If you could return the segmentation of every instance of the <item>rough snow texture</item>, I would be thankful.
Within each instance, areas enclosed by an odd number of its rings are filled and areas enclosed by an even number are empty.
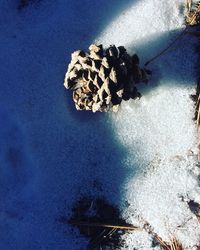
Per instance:
[[[196,60],[192,51],[194,44],[187,41],[191,38],[185,37],[165,55],[154,62],[149,66],[153,73],[158,75],[153,78],[149,88],[143,88],[143,97],[136,103],[123,103],[121,110],[118,114],[111,116],[112,123],[120,141],[126,148],[128,153],[125,163],[133,172],[132,176],[128,178],[124,193],[130,207],[123,209],[124,217],[134,224],[137,220],[141,226],[146,223],[150,223],[150,229],[168,242],[175,236],[184,247],[190,249],[200,244],[200,226],[197,218],[190,210],[186,201],[191,199],[200,202],[200,192],[198,176],[198,171],[192,172],[192,168],[197,168],[194,160],[188,159],[191,150],[195,151],[194,147],[196,142],[194,123],[192,121],[194,109],[190,96],[194,92],[192,63]],[[96,40],[108,45],[113,43],[126,45],[132,53],[136,51],[141,51],[141,55],[147,60],[161,49],[181,32],[182,27],[181,7],[178,1],[147,1],[141,1],[134,5],[111,24]],[[134,234],[127,236],[127,246],[138,246],[139,249],[143,249]],[[154,42],[148,43],[149,37],[153,37],[156,46],[152,53],[151,43],[155,46]],[[151,14],[155,21],[149,22],[148,10],[151,10]],[[144,43],[146,43],[145,54],[143,51]]]
[[[96,41],[108,46],[111,44],[122,45],[129,49],[129,53],[137,52],[143,63],[148,60],[162,49],[181,32],[183,20],[183,9],[184,1],[144,0],[134,1],[106,0],[92,1],[50,1],[34,1],[24,9],[17,10],[18,1],[1,1],[0,30],[1,35],[0,72],[1,80],[0,103],[0,162],[0,226],[1,230],[0,241],[0,250],[47,249],[63,249],[77,250],[86,248],[87,240],[79,235],[77,230],[58,221],[61,216],[69,217],[74,202],[84,195],[103,196],[114,204],[121,207],[124,218],[136,225],[143,226],[146,222],[150,224],[150,229],[168,241],[174,234],[187,250],[196,249],[195,245],[200,243],[200,229],[197,219],[189,209],[187,202],[191,199],[200,203],[199,190],[199,169],[195,164],[195,157],[188,157],[188,151],[196,148],[196,136],[193,121],[193,104],[189,97],[194,91],[195,82],[194,71],[195,60],[194,49],[195,44],[191,36],[186,36],[165,55],[149,66],[154,73],[148,87],[144,86],[141,89],[143,96],[137,103],[130,101],[123,104],[118,114],[95,114],[77,113],[71,101],[71,96],[66,96],[63,86],[63,79],[71,52],[79,48],[86,49],[88,45]],[[152,249],[152,237],[144,231],[125,235],[127,249]]]

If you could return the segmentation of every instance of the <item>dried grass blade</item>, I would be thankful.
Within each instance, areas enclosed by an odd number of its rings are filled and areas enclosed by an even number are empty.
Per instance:
[[[156,239],[158,240],[162,247],[163,245],[167,250],[171,250],[171,249],[160,237],[156,235]]]
[[[192,0],[187,0],[186,3],[187,11],[190,12],[191,10],[192,4]]]
[[[197,112],[197,125],[196,123],[197,129],[199,128],[200,118],[200,105],[198,105]]]

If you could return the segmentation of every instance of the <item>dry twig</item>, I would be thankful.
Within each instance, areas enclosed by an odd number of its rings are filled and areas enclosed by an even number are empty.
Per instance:
[[[169,244],[166,242],[162,240],[163,239],[156,234],[154,232],[153,235],[158,242],[159,242],[160,246],[162,246],[163,249],[168,250],[182,250],[182,249],[181,245],[180,245],[174,235],[173,237],[172,237],[170,241],[170,244]]]
[[[170,246],[169,245],[168,246],[166,242],[162,240],[162,238],[157,235],[154,237],[157,239],[161,246],[167,250],[171,250]]]
[[[197,114],[197,118],[196,125],[198,131],[200,120],[200,95],[199,93],[198,99],[196,105]]]
[[[114,225],[99,223],[92,222],[78,221],[67,221],[66,223],[73,225],[83,226],[94,227],[110,228],[115,229],[130,230],[143,230],[139,228],[134,226],[130,226],[118,225]]]
[[[194,10],[191,14],[191,10],[192,2],[191,0],[187,0],[187,4],[186,5],[188,10],[190,10],[187,15],[187,24],[188,24],[183,30],[175,39],[175,40],[170,43],[167,47],[158,54],[151,59],[145,63],[145,67],[146,66],[158,58],[166,52],[179,40],[186,34],[188,33],[188,27],[193,25],[195,24],[200,11],[200,4],[199,2],[196,6],[195,12]],[[189,14],[190,12],[190,16]]]

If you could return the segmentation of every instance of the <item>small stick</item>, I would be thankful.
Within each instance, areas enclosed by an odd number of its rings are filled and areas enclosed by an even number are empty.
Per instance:
[[[159,236],[156,235],[156,239],[160,242],[161,245],[166,247],[167,250],[171,250],[167,244],[163,241],[162,240]]]
[[[178,250],[180,250],[180,248],[177,242],[176,238],[174,238],[175,249],[176,248]]]
[[[200,94],[198,98],[197,111],[197,131],[199,126],[200,120],[200,105],[199,104]]]
[[[200,216],[197,215],[197,219],[200,225]]]
[[[192,1],[193,0],[187,0],[186,4],[188,12],[190,12],[191,11]]]
[[[187,34],[187,30],[189,26],[186,26],[183,30],[176,38],[173,42],[168,45],[170,46],[168,46],[162,51],[157,55],[155,56],[151,59],[145,63],[145,67],[146,66],[150,63],[157,59],[158,58],[163,54],[171,47],[183,36],[186,34]],[[191,22],[190,20],[190,24],[191,26],[194,22],[198,12],[200,10],[200,6],[199,4],[195,12],[192,17]]]
[[[199,105],[200,101],[200,94],[199,94],[197,102],[197,107]]]
[[[142,230],[141,228],[132,226],[115,225],[114,225],[99,223],[88,222],[80,221],[68,221],[70,222],[66,222],[72,225],[84,226],[95,227],[113,228],[119,229],[130,230]],[[65,221],[64,223],[66,223]]]
[[[175,237],[172,239],[173,245],[175,250],[181,250],[182,249],[180,244],[178,242],[176,238]]]
[[[173,238],[171,241],[170,239],[170,244],[171,250],[176,250],[174,247]]]
[[[163,50],[158,54],[151,59],[145,63],[145,67],[146,66],[150,63],[157,59],[158,58],[163,54],[171,47],[175,44],[177,40],[178,40],[187,33],[186,32],[187,27],[185,28],[184,29],[181,33],[180,35],[179,33],[179,37],[178,35],[175,40],[171,43]]]

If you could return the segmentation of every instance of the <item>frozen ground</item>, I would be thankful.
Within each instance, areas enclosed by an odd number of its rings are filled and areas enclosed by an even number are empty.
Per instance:
[[[4,0],[0,4],[0,63],[1,88],[0,96],[0,249],[5,250],[20,249],[81,250],[86,248],[87,240],[79,235],[78,231],[59,222],[61,215],[70,216],[72,204],[84,195],[102,196],[121,208],[124,218],[135,225],[142,226],[148,222],[151,230],[168,242],[174,235],[182,243],[185,249],[195,249],[200,243],[200,226],[194,214],[190,211],[187,201],[192,200],[200,203],[199,170],[195,163],[195,157],[188,156],[190,150],[196,151],[197,137],[192,119],[194,110],[189,94],[194,93],[195,83],[194,67],[196,59],[194,52],[195,40],[190,36],[186,36],[165,55],[148,67],[154,72],[148,87],[141,86],[142,97],[138,102],[130,101],[123,104],[118,114],[93,114],[75,111],[70,94],[64,90],[63,83],[64,74],[72,51],[79,48],[85,49],[94,41],[108,45],[113,44],[126,46],[130,53],[137,52],[141,59],[142,64],[163,48],[180,33],[183,26],[183,9],[184,1],[145,0],[135,1],[106,0],[94,1],[49,1],[45,0],[34,1],[24,9],[17,10],[18,1]],[[160,249],[152,246],[152,238],[145,231],[125,235],[127,249]]]

